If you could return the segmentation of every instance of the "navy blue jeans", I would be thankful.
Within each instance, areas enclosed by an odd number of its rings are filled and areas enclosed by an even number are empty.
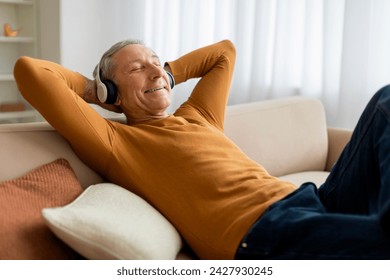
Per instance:
[[[244,238],[236,253],[236,259],[390,259],[390,86],[386,86],[375,94],[364,111],[353,133],[351,140],[345,148],[326,181],[318,190],[313,183],[306,183],[293,193],[282,200],[273,204],[253,226]]]

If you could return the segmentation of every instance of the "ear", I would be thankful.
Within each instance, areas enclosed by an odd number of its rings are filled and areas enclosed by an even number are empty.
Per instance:
[[[119,106],[121,105],[121,100],[119,94],[118,94],[117,98],[114,104],[114,105]]]

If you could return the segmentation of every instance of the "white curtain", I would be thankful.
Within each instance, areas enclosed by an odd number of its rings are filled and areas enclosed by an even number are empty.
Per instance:
[[[157,52],[163,60],[171,60],[194,49],[226,38],[233,41],[237,50],[236,67],[229,102],[232,104],[297,95],[307,96],[321,99],[326,107],[329,125],[353,128],[366,103],[376,90],[390,82],[390,1],[386,0],[115,0],[107,1],[101,0],[77,1],[68,0],[62,2],[63,7],[69,6],[69,16],[75,22],[75,8],[85,3],[87,12],[79,14],[84,20],[91,14],[96,14],[99,22],[95,31],[104,30],[104,38],[97,43],[106,48],[113,43],[126,37],[135,37],[143,40]],[[196,80],[186,85],[179,85],[175,90],[174,108],[184,101]]]

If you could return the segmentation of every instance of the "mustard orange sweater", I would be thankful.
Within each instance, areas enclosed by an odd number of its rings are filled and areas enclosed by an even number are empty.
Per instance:
[[[223,133],[224,114],[235,61],[235,49],[231,42],[224,41],[196,50],[170,63],[177,85],[191,78],[201,77],[188,100],[172,115],[164,119],[151,121],[131,126],[126,125],[104,119],[82,99],[86,84],[85,77],[54,63],[25,57],[19,59],[15,66],[14,73],[19,88],[24,97],[68,140],[79,157],[108,180],[121,186],[141,196],[167,217],[198,256],[204,259],[233,259],[241,240],[251,226],[270,205],[295,190],[295,186],[270,176],[264,168],[249,158],[230,140]]]

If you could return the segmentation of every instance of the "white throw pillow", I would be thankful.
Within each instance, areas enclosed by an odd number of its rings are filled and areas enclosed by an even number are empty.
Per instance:
[[[182,241],[180,235],[170,222],[160,213],[143,199],[120,186],[108,183],[103,183],[88,187],[75,201],[63,207],[42,209],[42,215],[52,231],[68,245],[88,259],[175,259],[182,246]]]

